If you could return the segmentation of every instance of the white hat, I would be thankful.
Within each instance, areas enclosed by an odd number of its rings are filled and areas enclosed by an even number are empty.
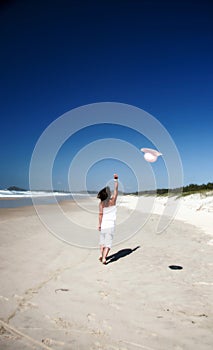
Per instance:
[[[146,161],[151,162],[155,162],[157,160],[158,156],[160,156],[163,154],[161,153],[156,150],[155,150],[148,148],[141,148],[141,151],[144,152],[144,157]]]

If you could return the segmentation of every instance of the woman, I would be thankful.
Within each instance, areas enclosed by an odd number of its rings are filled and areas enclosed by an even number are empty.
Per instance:
[[[100,255],[99,260],[104,264],[106,264],[106,259],[110,250],[112,243],[115,228],[116,214],[116,202],[118,194],[118,175],[114,173],[114,192],[112,196],[109,186],[104,188],[98,193],[97,197],[101,200],[99,204],[99,226],[98,228],[100,232]]]

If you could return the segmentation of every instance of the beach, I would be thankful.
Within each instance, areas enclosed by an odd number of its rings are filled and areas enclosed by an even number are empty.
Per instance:
[[[51,349],[56,350],[86,349],[121,350],[132,350],[136,349],[155,350],[173,349],[178,350],[211,350],[213,346],[213,259],[213,232],[211,228],[213,212],[213,197],[197,195],[182,197],[172,220],[160,234],[155,232],[166,205],[167,197],[157,198],[150,204],[150,198],[138,198],[134,196],[123,196],[118,202],[118,215],[117,228],[113,245],[106,266],[97,261],[99,256],[98,243],[99,239],[97,211],[98,199],[92,198],[87,206],[87,200],[79,205],[69,201],[60,203],[62,210],[70,221],[70,242],[57,238],[44,224],[33,206],[0,209],[1,238],[0,293],[0,349],[5,350]],[[55,205],[43,205],[45,217],[54,221]],[[81,238],[72,244],[76,234]]]

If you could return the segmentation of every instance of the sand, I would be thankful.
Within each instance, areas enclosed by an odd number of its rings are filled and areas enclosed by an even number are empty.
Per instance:
[[[98,261],[99,249],[80,248],[63,242],[50,233],[37,216],[33,207],[6,209],[0,209],[1,256],[0,273],[1,282],[0,291],[0,350],[51,349],[57,350],[86,349],[120,350],[133,349],[159,350],[172,349],[178,350],[185,349],[211,350],[213,346],[213,267],[210,225],[212,218],[211,205],[207,211],[183,204],[176,217],[162,234],[155,234],[160,212],[165,204],[165,200],[159,199],[152,214],[135,234],[134,225],[138,227],[143,215],[138,213],[125,223],[125,217],[134,207],[135,198],[126,197],[124,203],[118,207],[118,236],[122,234],[124,225],[126,238],[123,242],[116,241],[110,253],[111,258],[105,266]],[[89,222],[89,213],[68,203],[62,203],[63,210],[91,225],[97,226],[97,217],[92,214]],[[45,207],[51,217],[53,211],[53,204]],[[178,270],[169,269],[172,264],[183,268]],[[201,219],[199,225],[193,220],[193,216]],[[202,228],[202,217],[201,213],[207,215]],[[93,200],[94,212],[98,202]],[[183,205],[189,211],[187,216]]]

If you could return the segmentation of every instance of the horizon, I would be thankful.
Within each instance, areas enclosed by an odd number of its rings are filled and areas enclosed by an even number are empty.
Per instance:
[[[183,190],[192,187],[192,186],[200,188],[203,187],[210,187],[205,189],[208,190],[212,190],[213,188],[213,182],[207,182],[209,183],[197,184],[191,184],[184,186],[180,188],[164,188],[148,189],[140,191],[128,192],[123,192],[119,190],[118,191],[119,194],[124,194],[124,195],[128,194],[139,193],[154,192],[163,190],[166,191],[172,191]],[[27,189],[20,188],[17,186],[9,186],[8,188],[4,189],[0,189],[0,191],[16,191],[43,192],[56,192],[61,193],[59,192],[70,193],[89,193],[93,194],[98,193],[99,189],[95,190],[96,189],[80,190],[70,192],[69,190],[60,190],[56,188],[56,189],[49,190],[41,189],[35,189],[37,190],[26,188]]]

